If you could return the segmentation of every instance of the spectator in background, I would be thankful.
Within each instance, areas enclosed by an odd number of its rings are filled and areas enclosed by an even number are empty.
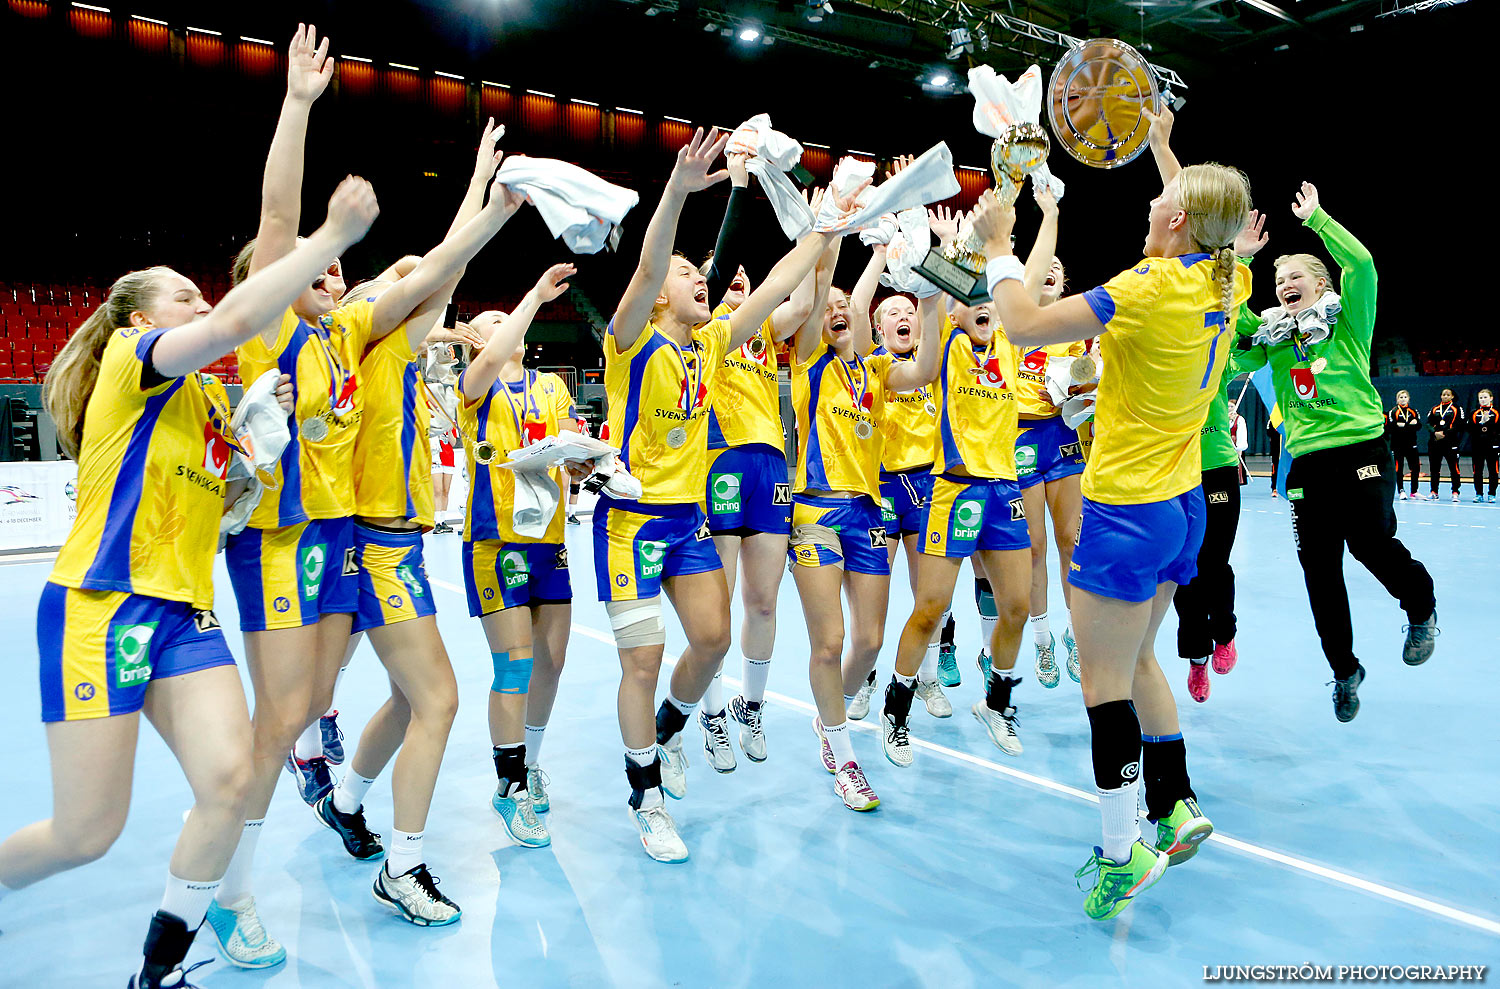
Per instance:
[[[1468,420],[1467,427],[1471,437],[1471,462],[1475,491],[1475,502],[1495,502],[1497,489],[1500,484],[1500,456],[1500,413],[1493,407],[1493,392],[1487,387],[1478,392],[1479,405]],[[1487,497],[1482,490],[1482,476],[1487,469],[1489,480],[1489,489]]]
[[[1276,479],[1281,476],[1281,430],[1276,428],[1276,423],[1272,422],[1270,416],[1266,416],[1266,438],[1271,442],[1271,498],[1277,498],[1281,497],[1276,492]]]
[[[1450,388],[1443,388],[1440,402],[1428,414],[1427,420],[1431,433],[1428,452],[1431,489],[1428,500],[1437,500],[1440,481],[1440,468],[1445,459],[1449,468],[1452,487],[1452,501],[1459,501],[1460,478],[1458,448],[1460,433],[1466,421],[1462,408],[1456,405],[1454,391]]]
[[[1422,427],[1421,416],[1409,406],[1410,397],[1409,392],[1403,389],[1397,393],[1395,406],[1386,413],[1386,433],[1393,451],[1397,470],[1397,489],[1401,500],[1408,500],[1408,494],[1402,487],[1403,477],[1409,467],[1410,473],[1410,498],[1416,499],[1420,473],[1420,455],[1417,448],[1418,435]]]
[[[1248,448],[1248,435],[1246,421],[1237,411],[1237,401],[1229,401],[1227,406],[1230,425],[1230,436],[1238,456],[1239,483],[1243,486],[1248,483],[1248,470],[1244,459],[1244,455]],[[1274,489],[1274,475],[1272,485]]]

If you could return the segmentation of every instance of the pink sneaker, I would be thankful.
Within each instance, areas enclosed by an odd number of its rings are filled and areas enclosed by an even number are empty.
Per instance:
[[[838,770],[837,764],[833,753],[824,733],[820,719],[816,715],[813,722],[813,727],[820,740],[822,764],[830,774],[837,774]]]
[[[1207,701],[1210,691],[1210,681],[1208,673],[1208,664],[1199,664],[1190,662],[1188,680],[1188,689],[1191,697],[1200,704]]]
[[[880,805],[880,800],[868,783],[860,767],[855,762],[848,762],[836,774],[835,791],[841,798],[845,806],[854,811],[862,812],[874,810]]]
[[[1234,641],[1232,640],[1226,644],[1216,644],[1212,656],[1212,666],[1215,673],[1226,674],[1233,669],[1237,661],[1237,651]]]

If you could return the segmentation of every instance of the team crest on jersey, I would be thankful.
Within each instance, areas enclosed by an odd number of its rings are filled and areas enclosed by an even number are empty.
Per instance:
[[[1294,390],[1298,398],[1305,400],[1314,400],[1319,396],[1316,384],[1316,376],[1310,368],[1290,368],[1289,374]]]
[[[995,388],[1005,388],[1007,384],[1001,370],[998,356],[992,356],[983,366],[975,366],[970,369],[976,376],[976,382]]]
[[[205,422],[204,433],[204,456],[202,466],[205,471],[218,479],[223,480],[227,477],[229,467],[231,448],[222,433],[222,421],[217,415],[213,415]]]
[[[1040,373],[1045,369],[1047,362],[1047,355],[1044,349],[1039,348],[1026,354],[1023,361],[1023,366],[1028,370],[1033,372]]]

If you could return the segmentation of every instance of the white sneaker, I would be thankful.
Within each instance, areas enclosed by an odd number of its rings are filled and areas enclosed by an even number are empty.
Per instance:
[[[813,722],[813,728],[820,740],[821,746],[821,760],[824,767],[830,774],[836,774],[838,769],[835,757],[827,740],[820,718],[815,715]]]
[[[547,813],[550,809],[550,798],[546,790],[550,780],[544,772],[540,770],[539,765],[526,766],[527,790],[531,797],[533,808],[537,813]]]
[[[742,726],[739,737],[741,749],[747,757],[754,762],[764,762],[767,758],[767,745],[762,725],[763,711],[763,704],[749,702],[741,695],[737,695],[729,700],[728,709],[729,716]]]
[[[632,822],[638,830],[644,850],[654,860],[667,863],[678,863],[687,861],[689,853],[677,830],[673,819],[663,805],[638,810],[627,805],[627,811]]]
[[[951,703],[947,698],[940,683],[936,680],[923,680],[918,678],[915,688],[915,695],[922,700],[929,714],[936,718],[947,718],[952,716],[953,710]]]
[[[1063,643],[1067,652],[1066,667],[1070,678],[1077,683],[1081,683],[1081,667],[1077,645],[1070,623],[1069,627],[1064,631]]]
[[[281,964],[286,960],[286,952],[278,942],[267,934],[258,917],[253,895],[234,907],[227,907],[215,901],[210,902],[205,919],[213,932],[220,952],[225,959],[237,967],[251,969],[265,969]]]
[[[533,801],[528,790],[518,789],[508,796],[503,795],[498,787],[492,798],[492,808],[501,819],[508,834],[512,841],[525,847],[545,847],[551,844],[550,832],[536,813]]]
[[[657,746],[662,787],[666,794],[676,799],[682,799],[686,792],[686,781],[685,772],[688,765],[679,732],[671,748],[660,744]]]
[[[445,926],[457,922],[461,917],[461,909],[437,889],[438,880],[430,874],[424,863],[397,877],[391,877],[384,863],[378,870],[372,889],[373,899],[395,911],[402,919],[418,926]]]
[[[884,753],[891,763],[902,768],[910,767],[914,759],[907,726],[903,724],[897,725],[890,714],[882,714],[882,741]]]
[[[848,762],[836,773],[834,790],[846,807],[854,811],[861,812],[875,810],[880,804],[880,800],[869,784],[859,766],[853,762]]]
[[[1038,681],[1046,688],[1055,688],[1060,681],[1061,672],[1055,657],[1055,639],[1049,632],[1046,644],[1040,641],[1035,642],[1036,658],[1035,670]]]
[[[1399,500],[1408,500],[1408,495],[1404,490],[1399,493]]]
[[[1453,491],[1451,499],[1453,503],[1458,503],[1460,500],[1460,496],[1458,491]]]
[[[981,700],[973,705],[972,710],[974,715],[985,727],[995,745],[1008,754],[1013,756],[1021,754],[1023,750],[1018,734],[1018,717],[1014,706],[1007,707],[1004,713],[992,710],[985,701]]]
[[[849,704],[846,711],[847,718],[854,720],[862,720],[868,715],[872,698],[875,691],[875,675],[873,671],[865,683],[861,685],[854,698]]]
[[[700,710],[698,720],[702,731],[705,751],[710,765],[716,772],[723,773],[732,772],[736,767],[736,759],[728,731],[727,715],[723,711],[716,715],[710,715],[705,711]]]

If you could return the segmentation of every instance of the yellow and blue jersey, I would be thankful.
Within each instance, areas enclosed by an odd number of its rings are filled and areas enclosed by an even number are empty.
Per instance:
[[[903,472],[931,465],[934,459],[934,445],[936,441],[937,399],[932,384],[912,392],[887,394],[884,413],[878,423],[883,438],[882,469],[888,472]],[[894,362],[914,359],[914,352],[910,355],[890,354]],[[875,354],[890,353],[881,347],[875,350]]]
[[[1237,308],[1250,295],[1250,269],[1239,264],[1232,310],[1224,313],[1214,258],[1198,252],[1174,258],[1151,258],[1084,294],[1085,300],[1108,331],[1101,338],[1101,355],[1105,369],[1098,390],[1094,420],[1094,443],[1081,484],[1085,498],[1108,504],[1139,504],[1168,500],[1201,485],[1201,430],[1229,355]]]
[[[934,449],[934,474],[958,472],[977,478],[1016,480],[1015,449],[1018,416],[1015,387],[1017,378],[1017,349],[1011,345],[998,322],[993,323],[994,333],[989,345],[977,353],[968,334],[945,319],[945,340],[938,382],[941,389],[937,442]]]
[[[507,453],[562,431],[562,424],[576,421],[576,409],[571,395],[559,376],[527,369],[519,382],[495,381],[486,394],[473,401],[461,397],[458,424],[466,441],[466,457],[471,486],[466,511],[464,541],[486,541],[562,543],[567,499],[562,497],[542,539],[519,536],[514,530],[515,472],[503,467]],[[498,455],[490,465],[477,464],[474,446],[481,441],[493,443]],[[551,469],[550,476],[561,492],[568,490],[561,466]],[[464,379],[461,375],[458,387],[461,394]]]
[[[212,573],[231,453],[227,395],[217,378],[202,373],[164,379],[145,363],[157,339],[171,329],[117,329],[105,344],[97,379],[84,414],[77,486],[77,515],[49,580],[64,587],[125,593],[189,603],[199,609],[212,608]]]
[[[250,383],[272,368],[292,377],[296,395],[291,439],[273,473],[280,487],[266,493],[248,522],[251,528],[273,529],[313,519],[348,517],[354,513],[353,456],[362,413],[363,397],[359,382],[359,363],[372,334],[373,302],[359,301],[343,306],[322,318],[317,326],[308,325],[289,308],[282,318],[274,345],[268,346],[259,334],[237,348],[242,379]],[[299,432],[299,423],[320,417],[328,431],[321,440],[310,441]]]
[[[726,353],[710,390],[708,449],[713,450],[761,443],[781,450],[784,440],[780,411],[778,374],[779,364],[773,331],[773,320],[768,317],[756,334],[737,349]],[[713,312],[716,318],[726,317],[734,310],[722,304]]]
[[[704,504],[705,494],[710,408],[707,398],[723,362],[731,332],[728,318],[717,318],[691,331],[691,345],[683,348],[649,322],[628,350],[618,350],[611,322],[604,344],[609,439],[619,447],[622,462],[643,487],[642,504]]]
[[[434,520],[434,500],[428,427],[432,416],[418,364],[404,325],[366,347],[359,365],[360,389],[363,395],[363,409],[353,453],[354,514],[371,519],[404,518],[430,529]]]
[[[880,470],[883,442],[878,425],[886,413],[888,398],[887,379],[895,357],[888,352],[876,353],[848,364],[821,339],[807,361],[793,365],[792,381],[799,442],[794,491],[857,492],[880,504]]]
[[[1082,357],[1086,351],[1083,343],[1079,341],[1038,347],[1019,354],[1020,359],[1017,368],[1015,389],[1017,397],[1019,415],[1038,418],[1061,415],[1061,408],[1054,404],[1045,383],[1045,378],[1048,360],[1052,357]]]

